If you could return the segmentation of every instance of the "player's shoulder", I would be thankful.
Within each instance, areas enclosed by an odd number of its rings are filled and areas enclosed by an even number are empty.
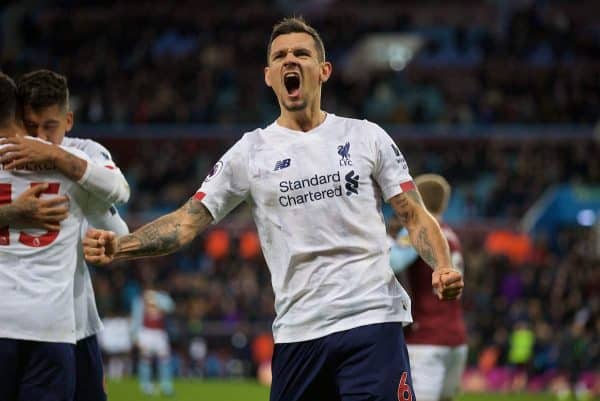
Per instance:
[[[266,127],[260,129],[260,127],[250,131],[245,132],[235,145],[246,149],[262,144],[269,141],[268,137],[272,137],[271,136],[275,130],[273,126],[275,124],[272,124]]]
[[[62,143],[59,146],[64,150],[78,157],[87,161],[91,160],[87,153],[77,147],[65,145],[66,144]]]
[[[374,122],[367,119],[361,119],[349,117],[339,116],[331,114],[330,116],[332,117],[335,123],[348,125],[348,126],[361,128],[362,130],[366,129],[371,131],[378,132],[382,131],[385,132],[383,128],[378,124]]]
[[[64,146],[67,146],[83,150],[91,146],[92,143],[96,143],[96,142],[89,139],[79,138],[75,137],[65,136],[61,144]]]
[[[70,137],[65,137],[63,140],[62,145],[80,150],[89,156],[93,158],[99,158],[104,159],[107,161],[111,161],[112,159],[111,155],[107,148],[101,144],[91,139],[84,138]]]
[[[333,115],[335,125],[342,126],[344,131],[349,132],[353,132],[361,138],[371,141],[378,142],[385,138],[389,138],[389,136],[385,130],[378,124],[369,120],[337,116]]]
[[[353,126],[365,127],[369,127],[373,123],[366,119],[360,119],[351,117],[341,116],[335,114],[329,113],[327,116],[328,119],[331,119],[334,124],[343,124]]]
[[[259,136],[263,134],[268,130],[270,126],[269,127],[261,128],[260,127],[253,130],[248,131],[244,132],[242,136],[239,140],[240,141],[255,141]]]
[[[360,119],[351,117],[341,116],[332,113],[328,113],[326,122],[332,126],[343,126],[345,130],[352,129],[359,129],[364,132],[365,130],[372,131],[383,130],[380,126],[366,119]]]

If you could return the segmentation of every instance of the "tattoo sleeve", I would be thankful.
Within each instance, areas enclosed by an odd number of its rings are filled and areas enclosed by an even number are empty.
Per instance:
[[[397,215],[402,225],[408,230],[412,245],[424,261],[434,269],[440,266],[451,267],[451,261],[448,245],[446,240],[442,233],[438,223],[425,208],[418,192],[414,190],[406,192],[402,193],[392,198],[390,202]]]
[[[176,251],[190,242],[207,226],[212,222],[212,217],[204,205],[199,201],[192,198],[176,211],[145,225],[131,234],[119,238],[118,245],[118,250],[115,256],[118,259],[165,255]]]
[[[413,244],[415,248],[426,263],[430,266],[435,269],[438,265],[437,259],[435,255],[434,249],[429,238],[429,234],[426,228],[421,228],[418,233],[416,243]]]
[[[64,175],[73,180],[76,181],[80,180],[83,176],[87,167],[87,161],[59,148],[59,155],[55,161],[57,167]]]

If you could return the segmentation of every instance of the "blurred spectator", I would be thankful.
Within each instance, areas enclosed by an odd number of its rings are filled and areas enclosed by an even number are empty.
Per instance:
[[[139,350],[138,375],[142,392],[153,395],[155,391],[152,381],[152,366],[153,358],[157,359],[160,387],[161,392],[166,395],[173,395],[171,350],[167,330],[166,315],[174,310],[173,300],[165,292],[146,289],[140,298],[135,299],[132,309],[132,330],[133,338]]]
[[[119,380],[125,376],[131,374],[131,363],[129,355],[132,349],[130,320],[123,317],[107,317],[103,320],[104,328],[99,334],[99,343],[102,351],[106,358],[106,374],[108,378]]]

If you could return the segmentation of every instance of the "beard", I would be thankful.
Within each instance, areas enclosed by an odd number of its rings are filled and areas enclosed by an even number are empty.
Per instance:
[[[287,111],[297,111],[304,110],[307,106],[307,101],[306,99],[302,99],[302,100],[288,104],[285,100],[281,102],[283,106]]]

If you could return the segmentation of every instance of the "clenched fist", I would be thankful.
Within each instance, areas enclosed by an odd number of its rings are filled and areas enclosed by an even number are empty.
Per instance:
[[[464,285],[462,273],[456,269],[451,267],[437,268],[432,274],[432,287],[440,300],[454,300],[460,298]]]
[[[83,240],[84,255],[86,260],[87,261],[94,264],[104,265],[113,261],[118,247],[118,241],[114,232],[110,231],[94,229],[87,230],[86,236]]]

